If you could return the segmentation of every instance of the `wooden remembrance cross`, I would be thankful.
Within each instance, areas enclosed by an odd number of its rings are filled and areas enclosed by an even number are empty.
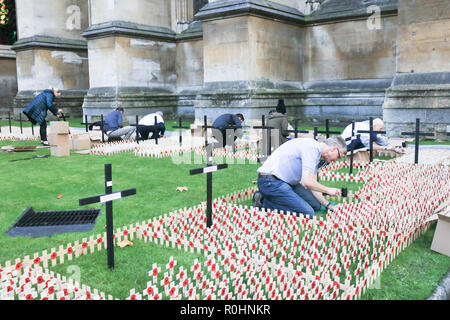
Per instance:
[[[373,119],[371,116],[369,119],[369,130],[358,130],[357,133],[369,133],[370,137],[369,136],[370,142],[370,155],[369,153],[370,158],[370,162],[373,162],[373,144],[374,140],[373,135],[376,134],[386,134],[386,131],[374,131],[373,128]]]
[[[415,138],[415,164],[418,164],[419,158],[419,140],[420,136],[434,136],[434,133],[428,133],[420,132],[420,119],[418,118],[416,118],[416,130],[413,132],[402,132],[401,135],[405,135],[414,136]]]
[[[298,123],[300,119],[294,119],[294,130],[286,130],[284,131],[291,133],[289,132],[293,132],[294,133],[294,137],[297,138],[298,138],[298,133],[304,133],[308,134],[310,132],[307,130],[298,130]]]
[[[205,149],[208,145],[208,140],[207,136],[208,134],[207,130],[210,128],[215,128],[212,126],[208,126],[207,123],[207,117],[205,114],[204,119],[204,125],[200,127],[204,129],[205,146]],[[223,147],[225,147],[224,145]]]
[[[258,162],[264,162],[271,154],[272,145],[271,136],[271,130],[275,128],[274,127],[265,125],[265,117],[266,116],[262,115],[262,125],[260,126],[253,126],[253,129],[258,129],[267,130],[266,135],[265,137],[263,133],[263,146],[266,146],[266,150],[261,150],[264,152],[264,156],[260,158],[258,158]]]
[[[81,125],[85,125],[86,134],[88,131],[89,133],[89,126],[94,124],[92,122],[91,124],[88,120],[88,115],[85,115],[84,122],[81,122]]]
[[[107,255],[108,267],[112,270],[114,267],[114,250],[113,227],[113,201],[124,197],[131,196],[136,194],[136,189],[129,189],[113,193],[112,190],[112,175],[111,164],[105,164],[105,194],[81,199],[79,201],[79,205],[82,206],[95,203],[106,203],[106,214],[107,244]]]
[[[354,141],[361,136],[359,135],[361,134],[355,135],[355,122],[352,122],[352,128],[351,133],[352,131],[351,137],[345,139],[345,141],[351,141],[350,145],[351,145],[350,165],[350,170],[349,172],[351,176],[353,169],[353,165],[354,147]]]
[[[212,173],[220,170],[228,168],[228,164],[221,164],[213,166],[212,163],[212,153],[214,149],[213,143],[207,146],[207,166],[203,168],[196,169],[190,170],[190,175],[205,174],[207,175],[207,226],[209,229],[212,225]]]
[[[325,133],[327,139],[329,138],[331,134],[335,134],[339,135],[341,133],[337,131],[330,131],[329,126],[329,119],[326,119],[325,124],[325,129],[324,131],[318,130],[318,127],[314,127],[314,139],[317,140],[318,140],[318,133]]]
[[[179,117],[179,125],[177,126],[173,126],[174,129],[179,129],[179,142],[181,148],[182,145],[182,129],[190,129],[190,127],[183,127],[182,124],[182,119],[183,118]]]

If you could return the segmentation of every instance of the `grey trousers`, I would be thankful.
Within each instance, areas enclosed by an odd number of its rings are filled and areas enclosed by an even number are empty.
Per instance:
[[[108,136],[114,138],[118,137],[122,137],[124,140],[128,140],[135,131],[136,129],[136,127],[130,126],[125,126],[127,127],[120,128],[109,133]]]

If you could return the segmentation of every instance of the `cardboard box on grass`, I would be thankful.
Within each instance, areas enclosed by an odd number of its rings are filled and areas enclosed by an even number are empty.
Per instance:
[[[435,231],[435,232],[431,246],[431,250],[432,250],[450,257],[450,206],[447,201],[446,207],[440,210],[438,209],[436,214],[432,215],[431,217],[426,220],[426,222],[437,221],[437,225]]]
[[[67,134],[61,134],[53,133],[49,133],[47,137],[48,137],[48,141],[51,147],[52,146],[62,146],[66,145],[70,146],[69,135]]]
[[[200,137],[204,135],[204,130],[200,127],[202,126],[198,126],[194,124],[191,124],[190,128],[191,130],[191,135],[194,136]]]
[[[368,162],[370,161],[370,157],[369,152],[367,148],[364,148],[360,149],[354,150],[353,155],[353,161],[356,162]],[[350,161],[350,155],[351,155],[350,151],[348,151],[346,157],[346,161]]]
[[[50,133],[53,134],[69,134],[69,123],[66,121],[51,121],[50,124]]]
[[[81,133],[79,134],[74,134],[72,137],[72,148],[75,150],[83,150],[90,149],[91,145],[91,138],[89,134],[90,133]]]
[[[68,143],[63,145],[57,146],[55,145],[50,147],[50,150],[51,156],[59,157],[70,156],[70,144]]]

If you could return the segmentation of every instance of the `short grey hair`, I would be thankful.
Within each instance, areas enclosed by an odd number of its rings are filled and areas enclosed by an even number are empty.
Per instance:
[[[325,144],[328,146],[337,146],[340,151],[343,151],[340,153],[344,154],[347,153],[347,145],[343,137],[341,136],[332,136],[325,140]]]
[[[163,112],[159,111],[156,112],[154,112],[162,117],[163,116]]]

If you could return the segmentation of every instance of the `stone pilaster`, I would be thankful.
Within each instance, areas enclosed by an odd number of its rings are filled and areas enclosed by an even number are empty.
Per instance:
[[[414,128],[416,118],[420,118],[423,130],[436,133],[438,138],[449,139],[444,135],[450,122],[450,66],[449,62],[450,50],[450,2],[445,0],[399,0],[398,33],[398,53],[396,75],[387,93],[383,108],[383,114],[387,129],[390,135],[397,135],[403,131],[409,131]]]
[[[196,118],[199,122],[206,114],[211,121],[221,113],[242,113],[249,122],[260,121],[262,114],[266,114],[276,107],[278,99],[284,98],[288,109],[300,105],[302,73],[302,53],[304,41],[304,33],[301,25],[303,21],[303,14],[294,8],[274,2],[250,0],[244,1],[236,1],[217,1],[209,3],[200,10],[196,18],[203,21],[203,34],[204,84],[196,99]]]
[[[176,113],[177,109],[176,83],[177,79],[175,70],[176,50],[176,33],[172,30],[171,1],[155,0],[111,1],[103,0],[91,0],[91,14],[92,24],[82,35],[88,40],[90,88],[83,105],[84,114],[93,117],[105,114],[118,107],[124,107],[126,117],[130,117],[130,122],[137,115],[143,115],[150,112],[160,110],[167,114]]]
[[[81,116],[82,112],[81,108],[84,96],[89,86],[88,69],[87,42],[81,37],[81,33],[89,24],[87,0],[63,0],[59,1],[45,0],[40,1],[16,0],[18,31],[18,40],[12,47],[16,52],[18,89],[18,93],[15,100],[14,114],[17,116],[35,96],[43,90],[53,86],[61,90],[62,94],[56,101],[56,105],[63,108],[65,113],[70,116]]]

